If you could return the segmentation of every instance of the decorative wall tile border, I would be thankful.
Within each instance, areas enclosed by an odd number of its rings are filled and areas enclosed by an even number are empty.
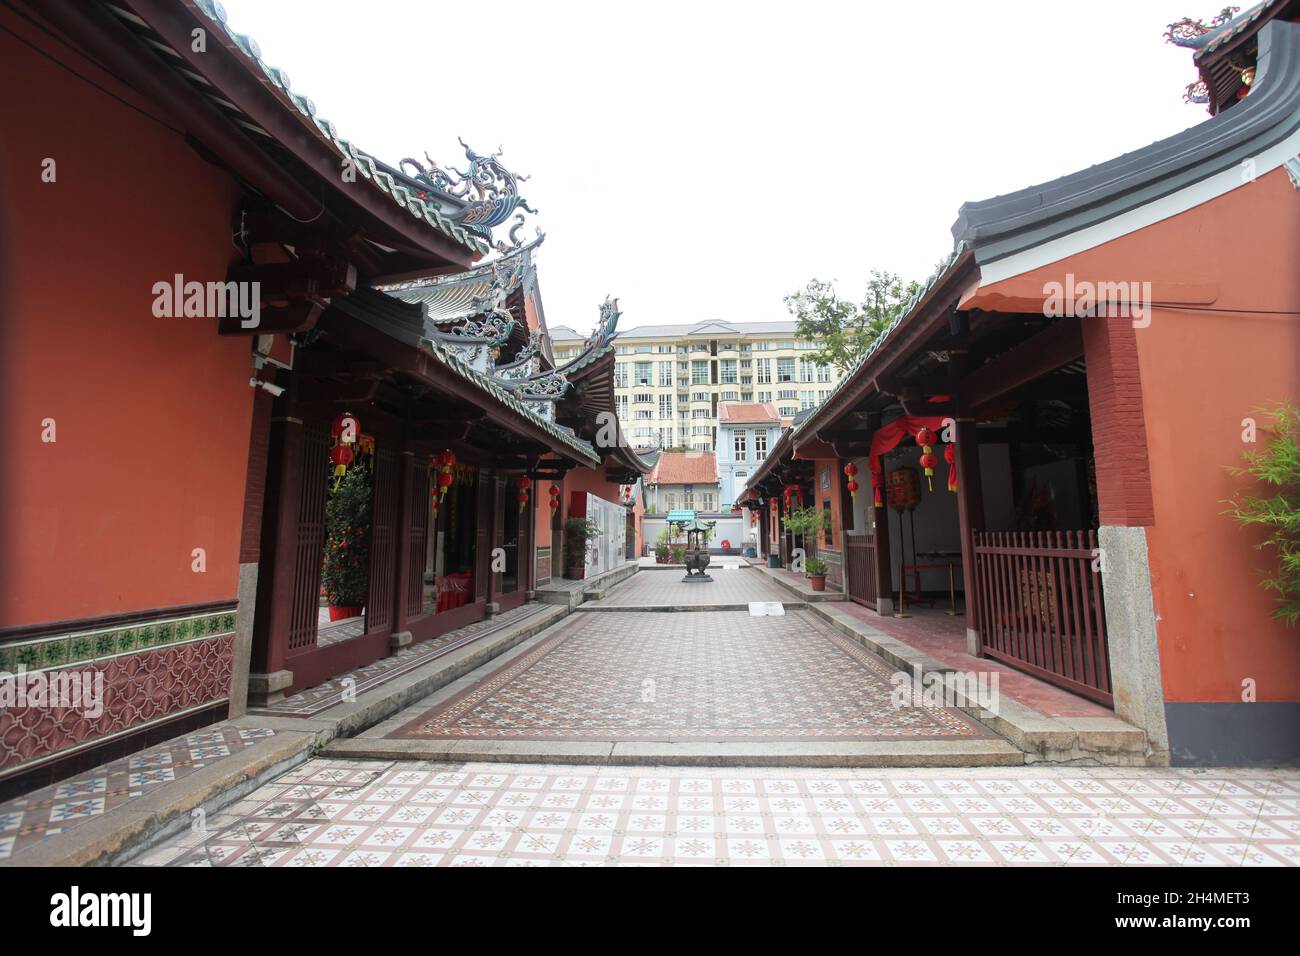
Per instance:
[[[0,672],[13,673],[22,665],[28,673],[73,665],[89,664],[128,654],[135,654],[184,644],[232,633],[235,628],[235,608],[226,610],[185,616],[176,616],[113,627],[74,631],[62,634],[0,644]]]

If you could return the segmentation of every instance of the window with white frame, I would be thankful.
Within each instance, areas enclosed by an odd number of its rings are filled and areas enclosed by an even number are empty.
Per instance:
[[[818,365],[816,370],[818,383],[829,383],[831,380],[831,368],[826,365]]]
[[[792,358],[778,358],[777,363],[777,378],[778,382],[793,382],[795,373],[795,360]]]
[[[692,384],[709,384],[709,362],[706,360],[693,360],[691,363],[691,380]]]
[[[671,395],[661,395],[658,399],[658,406],[659,418],[664,419],[668,419],[672,418],[673,412],[673,401]]]
[[[757,372],[757,381],[761,384],[767,384],[772,382],[772,360],[769,358],[761,358],[756,360]]]
[[[738,377],[738,373],[737,360],[733,359],[722,359],[720,362],[720,381],[724,384],[736,384]]]
[[[754,437],[755,455],[756,460],[762,461],[767,457],[768,435],[766,430],[760,429],[755,431]]]
[[[735,461],[746,461],[748,448],[748,432],[742,428],[734,431],[733,445]]]
[[[628,383],[628,371],[626,363],[617,363],[615,366],[615,373],[614,384],[616,388],[627,387]]]
[[[652,373],[651,369],[652,363],[647,361],[637,361],[635,365],[634,385],[646,385],[651,384],[652,379],[651,377]]]
[[[669,387],[673,385],[673,371],[671,362],[660,362],[658,365],[658,385],[661,387]]]

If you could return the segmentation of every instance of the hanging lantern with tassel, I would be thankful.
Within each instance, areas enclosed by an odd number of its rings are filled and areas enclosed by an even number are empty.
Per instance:
[[[455,454],[448,450],[444,450],[435,457],[435,464],[439,472],[438,481],[439,497],[443,500],[454,481],[454,471],[457,460]]]
[[[858,468],[855,463],[850,462],[844,466],[843,471],[848,478],[847,487],[853,499],[859,486],[855,479],[855,477],[858,472]]]
[[[955,445],[950,443],[944,446],[943,457],[949,468],[947,487],[949,491],[955,493],[957,490],[957,483],[955,467]]]
[[[879,508],[883,507],[881,487],[881,477],[880,473],[873,471],[871,474],[871,482],[873,489],[874,503],[874,507]]]
[[[515,479],[516,487],[518,491],[518,497],[520,514],[524,511],[528,502],[532,480],[525,476],[521,476]]]
[[[353,461],[355,457],[353,446],[357,443],[360,433],[359,421],[349,412],[345,412],[334,419],[331,425],[331,437],[332,445],[330,453],[331,460],[334,464],[334,472],[335,478],[333,490],[337,490],[340,482],[345,475],[348,467]]]
[[[922,448],[923,453],[920,459],[920,464],[924,471],[927,481],[928,490],[933,490],[932,479],[934,469],[937,465],[937,458],[932,452],[932,447],[937,441],[937,436],[931,429],[924,427],[917,432],[916,441]]]
[[[560,506],[560,489],[557,484],[552,483],[549,488],[549,504],[553,515]]]

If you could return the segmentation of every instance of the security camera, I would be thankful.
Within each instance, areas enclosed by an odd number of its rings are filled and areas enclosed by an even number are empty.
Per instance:
[[[260,387],[276,397],[280,396],[284,393],[285,389],[270,382],[253,377],[248,384],[253,387]]]

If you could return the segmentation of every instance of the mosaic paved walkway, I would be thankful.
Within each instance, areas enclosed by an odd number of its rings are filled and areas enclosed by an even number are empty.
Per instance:
[[[222,866],[507,866],[728,865],[1283,866],[1300,864],[1300,772],[1129,770],[1109,768],[914,770],[737,770],[591,769],[537,765],[401,763],[316,759],[296,768],[209,821],[207,832],[184,834],[140,858],[145,865]]]
[[[273,734],[274,730],[263,728],[241,729],[229,726],[221,726],[176,738],[128,757],[118,759],[63,781],[0,804],[0,860],[49,836],[64,832],[179,780]]]
[[[380,660],[264,707],[251,709],[250,714],[296,717],[312,717],[344,701],[346,695],[355,696],[375,688],[451,652],[544,612],[548,606],[534,603],[521,606],[491,619],[479,621],[431,639],[414,644]]]
[[[806,611],[791,611],[783,617],[752,617],[745,612],[725,611],[658,615],[618,613],[576,615],[456,695],[388,733],[387,738],[508,740],[655,741],[854,741],[986,739],[996,735],[954,708],[931,706],[896,695],[892,667]]]
[[[743,605],[752,602],[780,602],[793,600],[790,592],[773,583],[757,571],[738,567],[727,569],[710,569],[711,582],[689,584],[682,581],[685,572],[678,570],[640,570],[627,581],[614,586],[605,597],[585,606],[592,607],[624,607],[635,606],[660,607],[714,605]]]

